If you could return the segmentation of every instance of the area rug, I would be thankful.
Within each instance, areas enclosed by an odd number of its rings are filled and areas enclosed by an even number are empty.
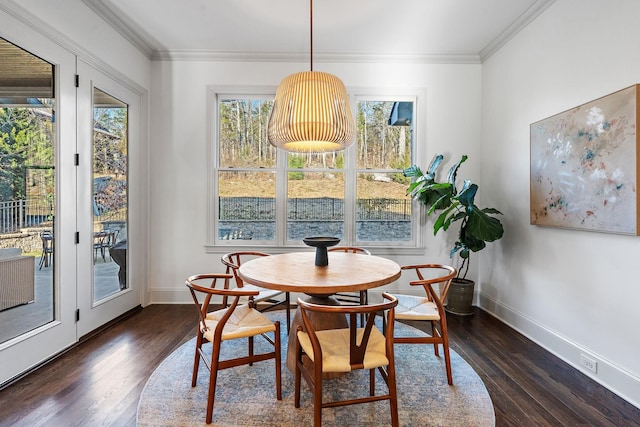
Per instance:
[[[492,402],[482,381],[471,367],[456,353],[451,351],[454,386],[448,386],[443,357],[435,357],[432,345],[417,345],[397,344],[395,348],[400,426],[495,426],[495,418]],[[286,366],[286,328],[282,326],[282,378],[283,400],[277,401],[275,395],[275,369],[273,360],[219,371],[212,426],[309,426],[313,424],[313,400],[306,383],[302,381],[301,408],[294,408],[294,377]],[[208,383],[208,370],[201,364],[196,388],[190,387],[195,347],[195,337],[177,349],[160,364],[149,379],[140,397],[136,423],[141,427],[205,426],[206,399]],[[388,401],[371,403],[323,410],[323,426],[378,426],[391,424]],[[366,396],[368,392],[368,372],[360,371],[324,382],[324,398],[330,400],[333,396],[348,397]],[[246,340],[234,340],[222,350],[223,356],[246,354]],[[397,323],[396,336],[415,336],[424,334],[417,329]],[[262,338],[256,338],[256,352],[269,349]],[[284,325],[284,313],[274,312],[267,315]],[[376,386],[383,393],[387,385],[377,373]]]

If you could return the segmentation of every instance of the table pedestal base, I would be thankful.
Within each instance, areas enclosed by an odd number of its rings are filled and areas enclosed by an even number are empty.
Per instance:
[[[348,327],[346,316],[327,313],[322,313],[306,311],[314,330],[342,329]],[[288,341],[287,354],[287,366],[292,373],[295,373],[296,355],[296,335],[298,326],[303,326],[302,316],[298,307],[293,318]],[[307,302],[323,305],[340,305],[339,301],[332,297],[315,295],[305,300]],[[342,373],[325,373],[322,378],[336,378],[344,374]],[[306,358],[310,365],[310,361],[304,356],[303,360]]]

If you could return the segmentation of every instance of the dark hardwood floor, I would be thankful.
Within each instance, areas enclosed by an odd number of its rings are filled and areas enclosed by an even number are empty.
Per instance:
[[[116,324],[84,341],[58,358],[0,392],[0,426],[135,426],[138,399],[147,379],[159,363],[177,347],[195,335],[196,312],[192,305],[153,305],[136,312]],[[640,410],[607,390],[491,316],[479,310],[473,317],[448,316],[451,347],[473,367],[483,380],[494,404],[497,426],[640,426]]]

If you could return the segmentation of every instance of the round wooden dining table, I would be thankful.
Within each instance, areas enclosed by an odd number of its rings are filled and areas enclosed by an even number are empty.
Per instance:
[[[315,266],[315,252],[294,252],[255,258],[242,264],[238,272],[240,277],[244,282],[268,289],[309,294],[308,302],[326,305],[340,305],[331,295],[340,292],[356,292],[381,286],[394,282],[401,276],[400,266],[396,262],[381,257],[354,253],[328,252],[328,266]],[[344,328],[349,327],[345,317],[333,314],[312,312],[310,318],[315,329],[320,330]],[[303,323],[298,309],[295,314],[292,322],[287,351],[287,365],[292,372],[295,368],[295,356],[296,328]]]

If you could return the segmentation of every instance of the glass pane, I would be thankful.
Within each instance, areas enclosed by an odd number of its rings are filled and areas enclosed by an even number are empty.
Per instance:
[[[401,170],[411,165],[412,126],[413,102],[372,101],[360,101],[357,105],[357,169],[392,169]]]
[[[220,147],[219,158],[220,166],[224,168],[245,168],[274,167],[276,162],[276,149],[267,141],[267,126],[273,101],[260,99],[242,99],[238,100],[224,100],[219,102],[219,141]]]
[[[274,240],[276,228],[275,217],[275,204],[276,184],[274,172],[235,171],[227,172],[218,173],[219,214],[218,238],[224,240]]]
[[[93,198],[92,205],[94,217],[93,224],[93,235],[94,287],[93,298],[94,302],[115,294],[127,288],[127,243],[128,195],[127,178],[128,163],[127,159],[128,109],[127,105],[99,89],[93,88],[93,115],[94,119],[93,138]]]
[[[313,172],[291,171],[288,175],[287,239],[292,240],[301,240],[305,237],[318,236],[329,236],[343,238],[344,234],[344,174],[333,172]]]
[[[356,219],[356,240],[360,242],[383,241],[412,241],[411,212],[411,198],[406,196],[407,180],[400,171],[395,173],[363,173],[358,175],[356,183],[357,190]]]
[[[54,256],[55,210],[56,193],[55,174],[56,133],[55,129],[54,66],[49,63],[0,38],[0,47],[11,60],[0,62],[0,326],[0,343],[14,338],[54,320],[55,316]]]
[[[304,168],[309,169],[344,169],[344,155],[342,151],[339,152],[323,153],[288,153],[288,169],[295,169]]]

